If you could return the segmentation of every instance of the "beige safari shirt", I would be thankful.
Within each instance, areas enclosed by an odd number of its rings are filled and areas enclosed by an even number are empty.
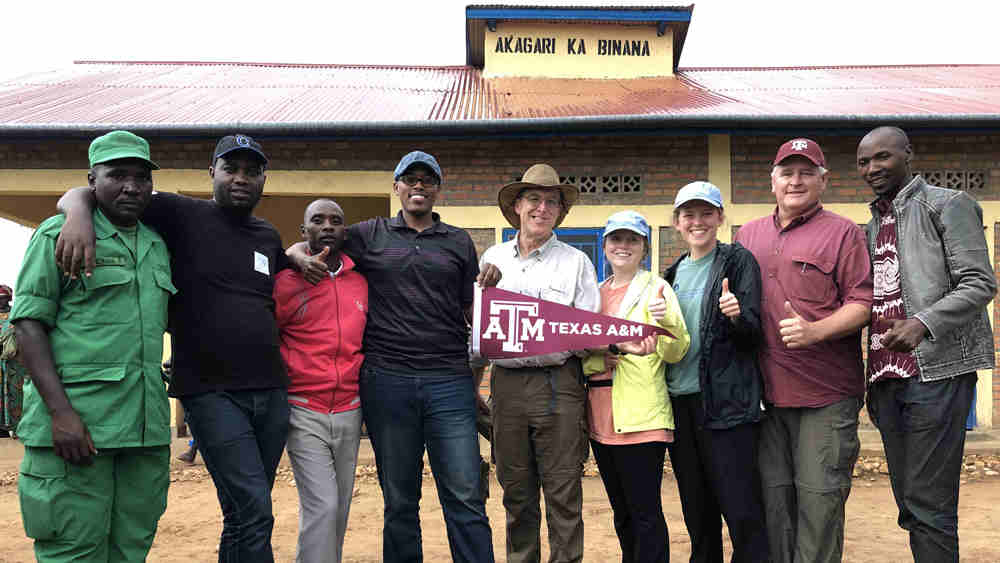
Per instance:
[[[525,256],[521,256],[517,244],[517,235],[509,241],[494,246],[485,251],[480,260],[480,267],[487,262],[496,266],[501,270],[502,276],[497,288],[593,312],[600,312],[600,297],[594,265],[583,252],[559,240],[554,232],[548,241]],[[573,353],[569,351],[522,358],[495,360],[495,364],[505,368],[543,367],[563,364]]]

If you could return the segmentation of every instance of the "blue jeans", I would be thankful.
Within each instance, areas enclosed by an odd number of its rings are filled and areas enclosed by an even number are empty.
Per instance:
[[[271,389],[205,393],[180,398],[193,433],[197,440],[204,462],[215,483],[224,519],[219,548],[219,563],[273,563],[271,538],[274,521],[271,500],[271,491],[288,432],[289,412],[286,388]]]
[[[492,535],[480,490],[480,456],[477,430],[474,381],[470,375],[445,374],[437,376],[416,376],[375,367],[366,362],[362,369],[360,383],[363,415],[375,456],[384,501],[383,562],[422,562],[421,532],[418,513],[422,482],[423,456],[426,447],[444,516],[452,559],[456,562],[493,562]]]

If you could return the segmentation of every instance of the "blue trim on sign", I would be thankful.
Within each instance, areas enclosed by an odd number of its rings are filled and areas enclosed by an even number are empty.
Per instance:
[[[559,21],[589,20],[602,21],[626,21],[649,22],[666,21],[689,22],[691,18],[691,12],[676,10],[601,10],[597,9],[521,8],[493,9],[467,8],[466,13],[467,19],[535,19]]]

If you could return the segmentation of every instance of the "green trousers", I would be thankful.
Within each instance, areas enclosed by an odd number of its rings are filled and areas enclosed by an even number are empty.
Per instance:
[[[18,482],[22,519],[27,536],[33,538],[36,558],[38,562],[141,562],[145,560],[153,541],[159,519],[165,511],[169,481],[169,445],[156,447],[103,449],[90,466],[75,466],[57,456],[52,448],[26,447]]]

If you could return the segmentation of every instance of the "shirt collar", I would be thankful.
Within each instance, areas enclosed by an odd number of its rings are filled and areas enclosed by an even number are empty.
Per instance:
[[[877,198],[872,204],[879,214],[884,216],[890,214],[892,211],[892,201],[882,198]]]
[[[93,215],[93,223],[96,239],[106,239],[114,236],[118,233],[117,229],[103,213],[99,208],[95,207]],[[136,226],[138,227],[138,222]]]
[[[779,218],[779,210],[776,205],[773,215],[773,220],[776,230],[781,231],[791,229],[807,222],[819,213],[823,208],[821,202],[817,202],[816,205],[805,213],[794,218],[790,222],[787,227],[782,228]]]
[[[389,227],[396,230],[403,229],[408,229],[413,230],[407,225],[403,216],[402,210],[400,210],[395,217],[390,218],[388,222]],[[440,215],[436,212],[432,212],[433,225],[425,232],[443,233],[447,230],[441,222],[440,219]]]
[[[549,249],[553,247],[558,239],[554,231],[548,240],[538,248],[530,252],[528,256],[537,253],[541,258]],[[512,239],[514,256],[519,257],[519,249],[518,238],[521,231],[517,231]]]
[[[871,202],[869,206],[873,211],[877,210],[880,214],[884,215],[892,209],[892,204],[897,201],[901,202],[912,195],[913,192],[917,190],[919,186],[923,185],[925,182],[919,174],[914,174],[910,182],[906,185],[899,189],[892,200],[886,200],[880,197]]]

